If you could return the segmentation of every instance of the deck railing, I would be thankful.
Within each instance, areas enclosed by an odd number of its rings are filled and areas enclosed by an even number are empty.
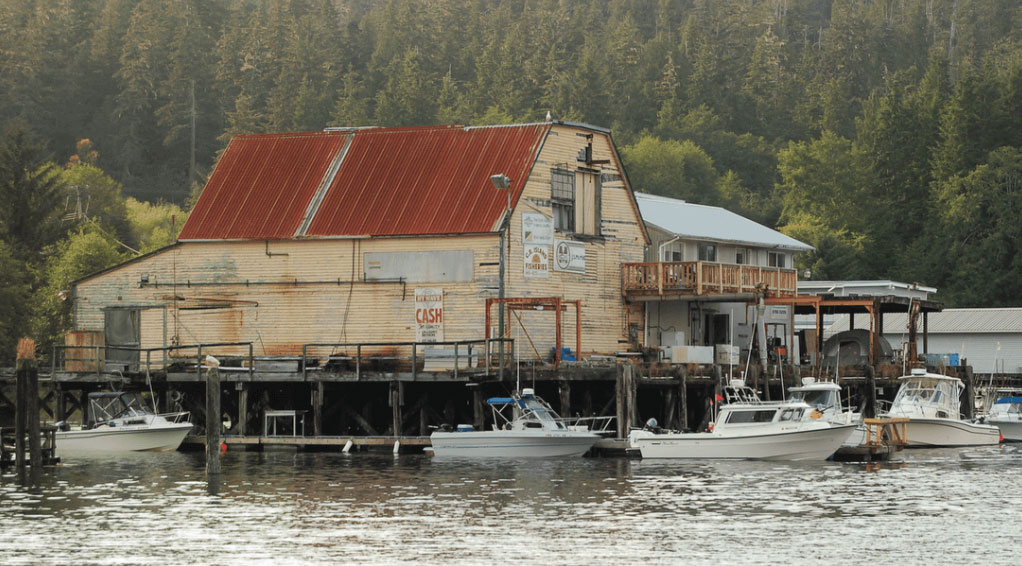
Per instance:
[[[651,262],[622,264],[622,293],[627,296],[642,295],[657,295],[696,296],[755,292],[758,286],[766,288],[768,297],[789,297],[797,295],[797,271],[790,269],[700,261],[683,262]]]

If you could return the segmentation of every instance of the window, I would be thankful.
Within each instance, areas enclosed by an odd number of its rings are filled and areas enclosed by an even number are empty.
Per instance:
[[[679,241],[674,241],[662,246],[662,256],[659,261],[672,262],[677,262],[684,261],[684,244]]]
[[[772,422],[777,410],[737,410],[730,413],[727,419],[726,423],[755,423]]]
[[[562,232],[575,232],[575,176],[573,172],[554,168],[551,175],[551,204],[553,212],[555,230]]]
[[[699,261],[706,261],[717,262],[717,248],[716,244],[708,243],[701,243],[697,246],[699,251],[698,256]]]
[[[785,268],[785,254],[777,252],[768,252],[768,265],[772,267]]]
[[[749,265],[753,264],[753,256],[751,248],[736,248],[736,254],[735,263],[741,265]]]

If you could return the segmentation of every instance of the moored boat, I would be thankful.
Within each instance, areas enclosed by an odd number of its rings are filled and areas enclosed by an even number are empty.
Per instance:
[[[998,399],[991,407],[987,415],[981,418],[982,422],[996,426],[1000,430],[1004,441],[1013,442],[1022,442],[1022,396],[1006,396]]]
[[[473,430],[470,425],[459,425],[455,431],[436,431],[430,436],[434,456],[442,457],[513,458],[548,458],[581,456],[591,448],[600,437],[583,425],[570,425],[560,418],[553,409],[530,389],[526,388],[519,394],[513,394],[509,397],[490,398],[487,402],[493,410],[494,423],[492,430]]]
[[[930,373],[922,369],[913,369],[911,374],[900,378],[901,385],[889,411],[882,416],[910,418],[906,426],[908,447],[945,447],[993,445],[1001,441],[1001,432],[996,426],[972,422],[963,419],[960,413],[960,399],[964,386],[960,379],[954,377]]]
[[[73,429],[61,426],[56,433],[56,450],[58,455],[139,451],[163,451],[176,450],[192,428],[192,424],[184,420],[188,413],[157,414],[148,409],[140,393],[116,392],[96,392],[88,395],[87,421],[80,427]]]
[[[633,431],[628,435],[631,448],[639,450],[643,458],[721,459],[808,460],[825,460],[837,450],[856,427],[856,423],[836,424],[828,421],[822,412],[801,400],[791,400],[775,402],[762,402],[753,395],[745,400],[724,405],[711,431],[698,433],[684,432],[663,432],[651,427]],[[731,385],[736,391],[744,389]]]

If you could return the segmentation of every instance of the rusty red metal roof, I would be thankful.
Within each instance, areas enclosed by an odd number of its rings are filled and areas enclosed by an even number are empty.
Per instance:
[[[491,186],[490,175],[503,174],[511,178],[511,204],[515,206],[547,133],[549,123],[484,127],[442,126],[331,131],[318,133],[240,136],[233,139],[190,216],[179,239],[282,239],[296,237],[325,237],[481,233],[495,230],[506,208],[507,194]]]
[[[336,177],[306,234],[310,236],[363,235],[421,235],[489,232],[495,229],[506,208],[507,193],[493,188],[490,175],[503,174],[509,176],[512,206],[516,204],[549,126],[545,124],[470,128],[458,127],[434,127],[368,130],[356,133]]]
[[[351,134],[340,132],[311,132],[304,133],[244,135],[233,137],[220,159],[182,230],[179,240],[226,239],[291,239],[302,222],[310,203]]]

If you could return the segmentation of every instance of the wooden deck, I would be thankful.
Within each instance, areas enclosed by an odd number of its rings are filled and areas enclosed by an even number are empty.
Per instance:
[[[699,261],[681,262],[622,263],[622,292],[624,296],[632,298],[673,296],[677,297],[694,296],[750,294],[765,288],[768,297],[793,297],[797,295],[797,271],[789,269]]]

